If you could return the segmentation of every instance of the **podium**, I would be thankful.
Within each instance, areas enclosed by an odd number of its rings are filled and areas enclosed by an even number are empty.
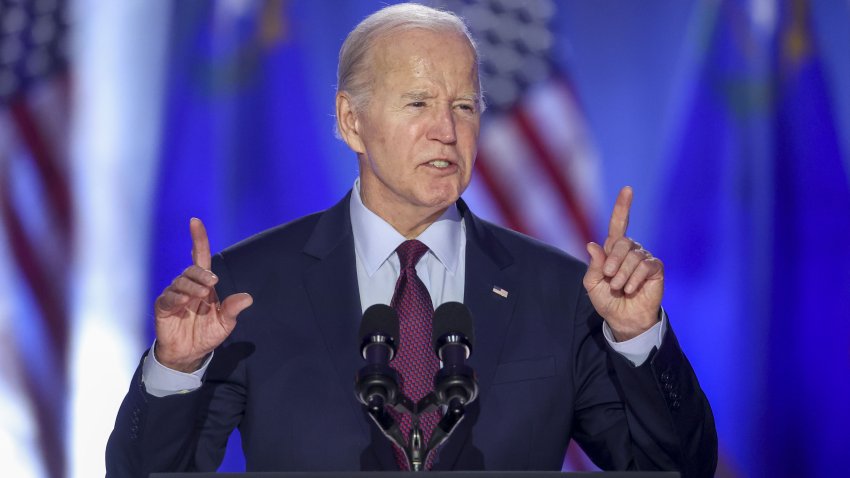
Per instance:
[[[680,472],[638,471],[581,472],[527,471],[449,471],[412,473],[412,472],[388,471],[384,472],[256,472],[234,473],[152,473],[149,478],[306,478],[369,478],[373,477],[388,478],[410,478],[417,475],[426,475],[433,478],[596,478],[680,478]]]

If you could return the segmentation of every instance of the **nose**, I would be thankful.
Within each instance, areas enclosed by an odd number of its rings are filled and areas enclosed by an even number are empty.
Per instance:
[[[445,144],[454,144],[457,140],[455,118],[454,119],[453,111],[450,105],[446,105],[439,108],[435,108],[434,115],[432,122],[428,131],[428,139],[440,141]]]

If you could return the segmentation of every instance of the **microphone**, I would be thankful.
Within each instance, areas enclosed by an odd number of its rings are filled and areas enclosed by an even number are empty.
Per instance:
[[[448,412],[455,413],[461,408],[475,400],[478,394],[478,384],[473,370],[466,363],[472,352],[474,343],[473,320],[469,310],[466,306],[458,302],[448,302],[441,305],[435,310],[433,318],[432,345],[434,351],[443,363],[442,369],[434,376],[434,390],[438,403],[448,406]]]
[[[384,405],[395,405],[398,399],[398,373],[388,365],[397,352],[397,341],[399,334],[399,323],[395,310],[385,304],[375,304],[367,309],[364,313],[359,332],[361,339],[360,354],[368,363],[358,371],[355,380],[355,392],[357,399],[375,413],[382,413]]]

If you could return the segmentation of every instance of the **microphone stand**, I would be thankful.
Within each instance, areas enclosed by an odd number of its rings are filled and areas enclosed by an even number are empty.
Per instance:
[[[381,396],[377,395],[372,396],[367,406],[367,411],[384,436],[401,449],[405,454],[410,470],[416,472],[423,471],[425,462],[430,454],[446,441],[462,420],[465,414],[465,403],[456,398],[450,401],[443,416],[435,428],[425,448],[424,437],[419,423],[421,415],[434,411],[440,406],[435,393],[431,392],[414,405],[411,400],[404,396],[399,396],[396,404],[386,404]],[[404,437],[398,424],[391,414],[387,412],[387,405],[400,413],[405,413],[411,415],[412,425],[409,437]]]
[[[472,351],[473,336],[472,319],[468,309],[460,303],[452,302],[441,305],[435,312],[435,329],[432,335],[432,346],[444,365],[434,376],[434,389],[415,404],[398,390],[398,375],[388,364],[395,350],[392,337],[398,335],[398,328],[393,333],[368,336],[361,347],[361,353],[370,363],[359,371],[355,380],[355,390],[359,400],[365,405],[370,416],[384,436],[404,452],[410,471],[421,472],[430,454],[444,443],[464,418],[467,404],[475,400],[478,394],[478,386],[474,371],[466,362]],[[442,408],[443,414],[425,445],[420,424],[420,416]],[[390,409],[411,416],[411,430],[408,438],[404,436]],[[396,321],[394,313],[386,306],[378,308],[370,317],[382,317],[376,313],[390,314]],[[367,354],[369,344],[385,343],[389,346],[389,351],[384,347]],[[394,325],[388,322],[385,326]]]

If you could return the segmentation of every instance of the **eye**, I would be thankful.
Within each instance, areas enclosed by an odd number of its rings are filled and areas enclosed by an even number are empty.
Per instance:
[[[415,101],[407,104],[407,106],[411,106],[415,108],[421,108],[426,106],[426,103],[423,101]]]
[[[475,112],[476,110],[475,105],[471,103],[460,103],[456,105],[456,108],[458,108],[466,112]]]

